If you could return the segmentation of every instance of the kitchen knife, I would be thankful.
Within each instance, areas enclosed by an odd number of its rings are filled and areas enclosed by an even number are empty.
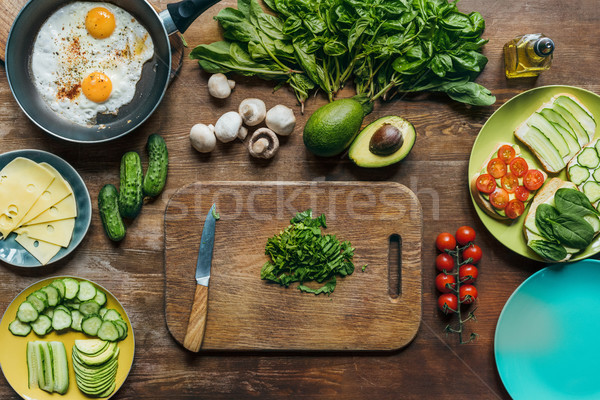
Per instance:
[[[200,349],[204,336],[207,312],[208,296],[208,289],[214,244],[215,228],[216,221],[215,214],[215,204],[213,204],[206,217],[202,231],[195,274],[196,286],[194,298],[189,317],[187,329],[183,344],[185,348],[196,353]]]

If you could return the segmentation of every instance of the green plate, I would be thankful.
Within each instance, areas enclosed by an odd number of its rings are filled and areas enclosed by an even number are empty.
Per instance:
[[[600,97],[594,93],[577,87],[556,85],[535,88],[520,94],[509,100],[496,111],[483,126],[473,146],[469,162],[468,177],[469,186],[473,176],[480,172],[484,163],[500,142],[519,144],[522,154],[535,161],[532,167],[544,170],[534,155],[524,144],[514,137],[513,131],[545,102],[555,95],[561,93],[571,94],[579,98],[592,113],[597,121],[600,117]],[[524,218],[528,210],[519,218],[513,221],[497,220],[486,214],[475,202],[471,195],[472,202],[482,222],[492,235],[505,246],[519,254],[534,260],[544,261],[536,253],[527,246],[522,229]],[[600,252],[600,235],[588,247],[569,261],[574,261],[586,258]],[[562,170],[559,174],[549,174],[549,178],[558,177],[566,180],[566,171]]]
[[[78,246],[85,236],[91,223],[91,219],[92,209],[90,195],[84,182],[80,176],[73,167],[61,158],[51,153],[39,150],[28,149],[8,152],[0,155],[0,170],[17,157],[22,157],[27,158],[38,163],[45,162],[53,166],[71,186],[74,194],[77,207],[77,215],[71,242],[67,248],[61,248],[59,251],[46,265],[48,265],[61,259],[68,255]],[[16,234],[12,233],[4,240],[0,240],[0,260],[6,263],[19,267],[39,267],[43,265],[15,240]]]

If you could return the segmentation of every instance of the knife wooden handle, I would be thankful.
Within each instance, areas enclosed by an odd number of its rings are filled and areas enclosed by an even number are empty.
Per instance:
[[[186,349],[194,352],[198,352],[202,344],[205,330],[207,312],[208,294],[208,286],[196,285],[194,298],[188,322],[187,329],[183,344]]]

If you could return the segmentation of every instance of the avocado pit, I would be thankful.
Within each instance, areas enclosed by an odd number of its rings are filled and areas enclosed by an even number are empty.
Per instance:
[[[387,156],[394,153],[404,145],[404,136],[398,127],[388,123],[385,123],[375,131],[369,143],[369,149],[371,153],[381,156]]]

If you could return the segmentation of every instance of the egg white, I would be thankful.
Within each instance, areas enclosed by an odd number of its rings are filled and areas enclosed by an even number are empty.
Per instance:
[[[143,64],[154,55],[154,45],[148,32],[131,14],[119,7],[109,3],[91,2],[73,2],[55,11],[42,26],[35,40],[31,57],[31,70],[35,86],[44,100],[54,112],[77,124],[84,125],[92,125],[96,123],[97,113],[117,113],[119,108],[132,100],[135,94],[136,85],[141,76]],[[105,7],[114,14],[116,25],[112,35],[103,39],[95,39],[86,31],[85,20],[88,11],[96,7]],[[110,96],[105,102],[96,103],[86,98],[80,89],[80,84],[86,76],[96,71],[106,74],[112,82],[112,91]]]

